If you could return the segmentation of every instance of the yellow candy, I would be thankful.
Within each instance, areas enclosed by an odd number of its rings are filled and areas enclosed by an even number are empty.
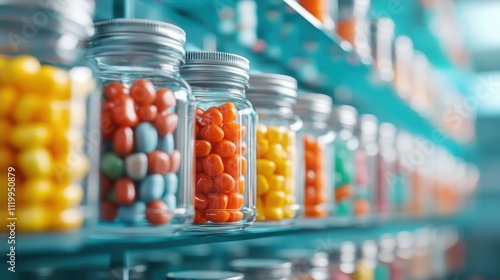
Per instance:
[[[266,139],[262,138],[257,138],[257,157],[260,158],[262,157],[268,152],[269,148],[269,143]]]
[[[268,127],[267,132],[267,139],[268,139],[270,143],[281,143],[283,140],[284,136],[286,133],[287,129],[283,127]]]
[[[70,182],[74,180],[83,178],[87,172],[89,168],[89,159],[82,153],[71,149],[68,154],[64,153],[57,156],[54,161],[53,173],[53,177],[57,182],[62,183],[66,183]]]
[[[61,130],[65,129],[69,129],[71,124],[71,114],[70,109],[69,102],[64,102],[56,100],[51,100],[53,101],[46,102],[43,109],[42,120],[43,121],[49,124],[53,127]]]
[[[286,208],[283,208],[283,217],[286,219],[290,219],[295,217],[296,213],[296,211],[288,207],[284,207]]]
[[[52,213],[51,228],[57,231],[71,231],[80,228],[83,223],[83,214],[81,210],[77,209],[65,209],[67,210],[57,211],[57,210]]]
[[[71,97],[70,92],[70,78],[67,72],[63,70],[53,66],[47,65],[42,65],[38,73],[35,78],[35,84],[37,92],[41,94],[48,94],[52,97],[59,99],[68,99]]]
[[[4,117],[8,116],[11,112],[14,106],[17,94],[15,90],[11,87],[4,86],[6,87],[0,87],[0,101],[1,99],[0,106],[0,116]]]
[[[5,144],[9,142],[8,140],[9,140],[7,136],[10,135],[11,131],[11,126],[12,126],[8,121],[4,119],[0,119],[0,133],[1,131],[4,136],[0,137],[0,144]]]
[[[283,148],[281,144],[271,144],[267,153],[265,154],[265,158],[275,162],[278,161],[283,160],[287,158],[287,155]]]
[[[17,229],[21,232],[33,232],[33,233],[45,231],[49,225],[49,217],[45,207],[41,205],[25,205],[17,208]]]
[[[285,177],[284,188],[284,190],[286,193],[293,194],[295,193],[295,181],[290,177]]]
[[[263,221],[265,220],[264,209],[265,207],[261,197],[257,196],[257,200],[256,205],[257,216],[256,216],[258,221]]]
[[[2,79],[5,82],[11,83],[22,89],[27,89],[32,86],[36,85],[35,78],[39,71],[41,66],[39,61],[35,58],[31,56],[25,55],[21,55],[11,59],[7,66],[5,67]]]
[[[24,182],[23,187],[19,191],[19,196],[20,200],[31,203],[42,203],[52,197],[54,189],[54,184],[50,180],[39,177],[29,179]]]
[[[268,179],[270,190],[273,190],[280,191],[284,190],[285,177],[280,175],[272,175],[268,177]]]
[[[285,205],[289,205],[288,206],[296,204],[296,199],[295,195],[291,194],[287,194],[286,196],[286,200]]]
[[[266,136],[267,130],[268,130],[266,126],[262,124],[257,124],[256,128],[257,134],[257,138],[260,139],[264,139]]]
[[[283,176],[288,177],[292,175],[292,170],[293,168],[292,161],[288,160],[283,160],[276,162],[276,173]]]
[[[268,182],[265,176],[261,175],[257,175],[257,195],[259,195],[259,196],[266,193],[269,189],[270,187]]]
[[[4,146],[0,146],[0,169],[3,170],[7,170],[7,168],[13,165],[14,165],[14,153],[9,148]],[[8,182],[6,181],[1,181],[4,182]]]
[[[14,107],[12,114],[13,119],[18,122],[25,122],[35,120],[42,114],[44,106],[43,105],[45,102],[42,96],[31,94],[27,94],[20,97],[17,103]]]
[[[282,191],[270,191],[265,194],[264,199],[264,203],[266,207],[266,208],[271,207],[281,207],[285,205],[286,200],[286,196],[284,192]]]
[[[44,176],[48,176],[52,171],[52,160],[51,156],[47,150],[43,148],[29,148],[22,151],[18,156],[17,161],[19,166],[21,170],[25,175],[29,177]]]
[[[51,199],[52,205],[58,209],[65,209],[76,206],[80,204],[83,198],[83,190],[81,186],[77,184],[70,184],[66,186],[59,186],[55,188],[53,197]]]
[[[276,164],[272,161],[264,159],[257,159],[257,164],[256,162],[257,168],[257,173],[261,175],[268,176],[269,176],[274,173],[274,172],[276,168]]]
[[[284,135],[282,142],[283,147],[290,148],[288,147],[292,147],[296,144],[294,142],[295,136],[295,132],[291,131],[287,131],[289,132],[285,132]]]
[[[274,207],[266,207],[264,210],[264,214],[267,219],[270,220],[282,220],[284,216],[282,208]]]
[[[50,149],[52,153],[58,156],[70,153],[71,150],[78,151],[78,152],[83,151],[84,145],[84,139],[83,134],[80,130],[71,128],[67,130],[56,130],[53,135],[53,139],[49,145],[49,149]]]
[[[4,69],[3,68],[7,66],[9,62],[9,58],[5,56],[0,55],[0,71]]]
[[[28,123],[24,124],[19,124],[12,129],[11,138],[11,145],[18,148],[22,148],[30,146],[44,146],[49,143],[50,137],[51,135],[48,126],[41,123]]]

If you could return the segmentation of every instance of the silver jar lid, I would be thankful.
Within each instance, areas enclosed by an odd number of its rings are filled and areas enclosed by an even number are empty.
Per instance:
[[[224,85],[248,88],[248,84],[249,76],[248,71],[250,66],[248,59],[238,55],[224,52],[202,51],[192,51],[186,52],[185,59],[185,64],[181,68],[181,75],[191,86],[208,87],[212,87],[218,85]]]
[[[130,19],[121,18],[117,19],[103,20],[94,22],[95,33],[90,42],[90,48],[100,42],[104,45],[115,44],[141,45],[148,44],[156,44],[159,52],[163,51],[168,48],[176,52],[181,57],[185,55],[184,45],[186,41],[186,34],[183,29],[175,25],[160,21],[144,19]]]
[[[278,259],[238,259],[230,262],[231,269],[235,271],[240,272],[253,279],[279,279],[283,278],[288,277],[292,274],[292,264],[286,261]]]
[[[305,119],[310,118],[317,121],[322,121],[326,122],[331,113],[332,107],[332,98],[324,94],[316,93],[300,93],[297,97],[297,102],[294,107],[294,110],[300,117]]]
[[[240,273],[225,271],[198,270],[191,270],[193,271],[188,271],[172,272],[167,274],[166,279],[169,280],[244,280],[244,275]]]
[[[390,140],[390,142],[394,142],[395,141],[396,133],[396,128],[393,124],[385,122],[380,124],[379,131],[380,137],[381,139]]]
[[[260,73],[255,73],[250,75],[249,83],[249,87],[246,93],[247,98],[257,107],[260,105],[264,105],[271,104],[281,106],[292,106],[296,103],[297,91],[297,81],[292,77],[280,74]]]
[[[333,108],[332,115],[333,122],[337,127],[337,125],[344,126],[349,128],[353,128],[356,126],[357,122],[357,111],[354,107],[347,105],[341,105],[343,106],[338,106]]]

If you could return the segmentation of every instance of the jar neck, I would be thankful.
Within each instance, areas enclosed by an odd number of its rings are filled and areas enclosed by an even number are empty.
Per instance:
[[[193,93],[196,98],[213,98],[222,97],[220,98],[229,97],[233,97],[239,99],[245,99],[245,88],[220,86],[207,87],[189,83],[191,87]]]

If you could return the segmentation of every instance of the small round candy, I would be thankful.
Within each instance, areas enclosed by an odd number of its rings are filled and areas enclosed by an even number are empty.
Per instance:
[[[195,209],[200,210],[206,209],[208,206],[208,199],[206,195],[200,192],[196,192],[195,195]]]
[[[239,209],[243,206],[244,202],[244,196],[240,193],[236,192],[232,192],[228,194],[228,200],[227,209]]]
[[[101,161],[101,169],[103,173],[107,176],[112,179],[116,179],[122,176],[124,172],[124,163],[122,159],[113,153],[106,153],[102,156]]]
[[[38,148],[34,147],[23,150],[19,153],[17,158],[17,162],[22,172],[26,176],[32,177],[43,176],[48,176],[52,171],[52,158],[49,152],[44,148]]]
[[[225,209],[227,208],[228,200],[228,196],[225,194],[215,193],[212,193],[208,194],[208,208],[211,209]]]
[[[245,136],[246,131],[245,127],[234,122],[226,122],[228,123],[223,123],[222,130],[224,135],[224,139],[234,142],[241,139]]]
[[[156,174],[165,174],[171,170],[171,166],[170,157],[165,153],[161,151],[156,150],[148,154],[148,167],[149,173]]]
[[[120,221],[130,224],[142,222],[144,220],[145,216],[146,208],[146,203],[142,202],[139,201],[127,206],[120,206],[118,210],[118,217]]]
[[[126,95],[114,100],[115,106],[111,109],[112,113],[113,122],[119,126],[135,127],[139,121],[135,109],[135,104],[132,98]]]
[[[128,127],[120,127],[115,130],[113,137],[113,150],[117,155],[121,156],[125,156],[130,153],[132,152],[134,145],[133,140],[134,142],[134,137],[132,128]]]
[[[50,217],[46,207],[45,209],[42,205],[35,204],[31,205],[28,205],[18,208],[16,212],[17,221],[16,226],[16,230],[19,232],[31,232],[33,233],[45,231],[48,228]]]
[[[207,125],[212,124],[217,126],[221,125],[223,120],[223,116],[221,112],[215,107],[212,107],[208,109],[200,116],[200,123],[203,125]]]
[[[230,122],[236,120],[236,119],[238,115],[237,109],[233,103],[226,103],[224,104],[219,106],[218,108],[221,113],[222,113],[223,118],[223,122]]]
[[[246,160],[243,156],[239,155],[233,155],[235,156],[228,157],[223,159],[224,171],[230,175],[234,178],[236,178],[246,173],[247,164]]]
[[[236,180],[235,185],[235,191],[239,192],[239,193],[243,194],[245,190],[245,177],[243,176],[241,176]]]
[[[167,134],[167,135],[159,137],[158,142],[157,150],[160,150],[170,155],[173,152],[174,148],[174,139],[173,134]]]
[[[174,173],[178,173],[177,172],[180,166],[181,156],[179,151],[178,150],[174,150],[170,156],[171,168],[170,172]]]
[[[216,143],[220,141],[224,138],[224,132],[219,126],[212,124],[204,126],[203,126],[200,131],[202,138],[212,143]]]
[[[158,113],[156,106],[152,105],[143,105],[137,110],[137,114],[140,122],[152,122],[156,120]]]
[[[177,192],[179,181],[178,183],[178,178],[176,174],[171,172],[164,175],[165,187],[165,194],[176,194]]]
[[[42,123],[28,123],[26,124],[19,124],[13,127],[10,136],[10,144],[17,148],[21,148],[29,146],[44,146],[50,141],[51,133],[48,126]]]
[[[138,105],[147,105],[151,104],[155,101],[156,95],[154,85],[151,81],[144,79],[140,79],[136,81],[135,81],[131,87],[130,90],[130,95]]]
[[[207,156],[210,152],[212,148],[212,146],[209,141],[203,140],[195,140],[195,154],[197,158],[203,157]]]
[[[228,157],[234,155],[236,152],[236,146],[233,142],[226,140],[222,140],[216,144],[213,149],[213,152],[224,158],[224,157]]]
[[[149,175],[141,182],[139,190],[139,197],[142,202],[148,203],[152,201],[161,199],[165,192],[165,185],[164,180],[162,176],[158,174]]]
[[[284,176],[280,175],[272,175],[268,177],[267,177],[270,189],[271,190],[286,190],[285,186],[285,182],[286,180]]]
[[[73,208],[68,209],[51,209],[50,214],[51,219],[50,222],[50,228],[55,231],[60,231],[65,232],[75,230],[81,227],[84,221],[83,214],[81,209]]]
[[[128,155],[125,159],[125,168],[127,176],[135,180],[140,180],[145,177],[148,171],[148,157],[146,154],[142,153],[135,153]]]
[[[237,222],[243,219],[243,213],[240,211],[227,211],[229,212],[229,216],[226,222]]]
[[[204,210],[195,210],[195,215],[193,220],[193,224],[204,224],[208,222],[208,220],[206,218],[206,214]]]
[[[222,223],[226,222],[229,218],[230,214],[229,211],[219,210],[207,210],[205,215],[207,220],[214,223]]]
[[[156,93],[156,98],[154,102],[154,104],[158,109],[158,113],[161,113],[170,108],[176,105],[176,100],[174,95],[173,92],[168,89],[164,88],[159,90]]]
[[[115,200],[117,204],[127,205],[131,204],[135,201],[136,197],[136,190],[133,181],[127,178],[120,178],[115,182],[114,189]]]
[[[213,186],[214,184],[212,178],[204,173],[198,173],[196,174],[195,185],[196,191],[207,194],[207,193],[211,193],[213,190]]]
[[[283,210],[282,208],[274,207],[265,207],[263,210],[263,215],[264,215],[266,220],[282,220],[284,216]]]
[[[111,202],[105,201],[101,201],[100,212],[100,218],[105,221],[113,221],[116,219],[118,212],[118,206]]]
[[[170,133],[174,133],[178,125],[178,115],[174,113],[171,113],[163,112],[159,114],[154,122],[154,126],[155,126],[160,136],[164,136]]]
[[[335,189],[335,201],[338,202],[349,198],[352,197],[353,193],[353,188],[349,185],[344,185]]]
[[[166,203],[170,209],[176,209],[177,207],[177,199],[175,195],[173,194],[167,194],[163,199]]]
[[[147,204],[146,214],[146,218],[149,223],[153,225],[158,225],[167,224],[171,219],[172,214],[171,214],[167,205],[163,201],[159,200],[155,200]]]
[[[23,183],[23,187],[18,189],[18,194],[19,200],[24,201],[28,203],[42,203],[50,199],[54,192],[55,186],[53,182],[49,180],[42,177],[34,177],[28,179]]]
[[[247,145],[245,141],[241,140],[238,140],[234,142],[236,147],[236,153],[242,155],[244,155],[247,149]]]
[[[158,142],[158,132],[152,124],[148,122],[139,123],[135,129],[134,138],[135,150],[138,152],[149,153],[156,149]]]
[[[211,154],[204,158],[203,163],[203,168],[205,173],[209,176],[214,176],[223,172],[224,170],[224,165],[222,160],[220,156],[216,154]]]
[[[104,90],[106,98],[111,101],[113,101],[128,93],[128,91],[125,87],[125,86],[120,83],[116,82],[112,82],[112,83],[107,84]]]
[[[235,181],[233,177],[230,175],[226,173],[222,173],[213,177],[213,180],[216,191],[220,193],[229,193],[233,191],[235,185]]]
[[[204,158],[197,158],[196,161],[196,170],[197,174],[199,172],[203,172],[203,162]]]

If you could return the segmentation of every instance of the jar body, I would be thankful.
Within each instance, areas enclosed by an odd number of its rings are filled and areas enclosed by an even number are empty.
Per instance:
[[[259,117],[259,123],[257,126],[257,140],[256,144],[257,150],[256,158],[257,172],[256,186],[257,198],[257,221],[275,222],[284,223],[290,223],[301,214],[302,196],[302,190],[296,186],[301,177],[298,175],[300,152],[298,145],[297,134],[302,125],[301,120],[290,109],[281,110],[277,108],[270,109],[255,107]]]
[[[299,3],[310,13],[322,23],[323,23],[326,29],[329,30],[333,29],[334,25],[333,20],[331,17],[330,12],[330,1],[328,0],[300,0]]]
[[[174,59],[148,52],[139,55],[126,48],[120,49],[116,46],[109,46],[94,44],[90,50],[92,54],[89,61],[95,69],[102,87],[101,125],[102,137],[102,144],[100,165],[101,175],[100,193],[101,199],[99,232],[106,234],[142,235],[147,234],[161,235],[174,233],[182,230],[190,223],[194,213],[190,186],[193,180],[192,174],[193,144],[192,136],[194,129],[193,121],[195,110],[194,100],[189,87],[180,77],[178,70],[179,62]]]
[[[367,141],[366,143],[362,143],[356,153],[356,186],[353,211],[354,215],[359,218],[365,218],[371,216],[374,210],[374,193],[376,184],[378,147],[377,146],[376,141]]]
[[[223,89],[209,89],[193,88],[193,92],[196,98],[196,122],[195,147],[196,151],[195,182],[195,204],[196,212],[193,224],[189,229],[203,231],[238,230],[248,227],[255,219],[255,177],[256,168],[255,147],[257,115],[252,106],[244,97],[242,92]]]
[[[304,177],[298,182],[303,182],[304,190],[304,217],[309,218],[320,218],[328,216],[332,213],[334,203],[329,173],[333,169],[331,160],[334,156],[333,143],[335,139],[335,133],[328,128],[325,122],[314,122],[310,120],[304,120],[304,126],[301,132],[303,155],[303,170],[299,173]]]
[[[386,218],[390,215],[392,210],[391,199],[393,196],[392,192],[394,184],[396,157],[396,153],[393,147],[384,145],[380,145],[380,152],[377,161],[378,170],[377,171],[377,183],[375,193],[375,204],[377,213],[381,218]]]
[[[92,134],[97,128],[97,119],[93,117],[92,109],[96,107],[98,100],[96,95],[91,95],[94,84],[91,71],[81,62],[83,51],[77,45],[87,37],[82,30],[88,27],[65,17],[61,11],[54,10],[46,3],[22,4],[14,3],[0,5],[0,124],[0,130],[6,134],[0,141],[1,166],[6,172],[2,175],[6,188],[2,193],[1,200],[6,207],[0,210],[0,216],[5,219],[18,218],[14,223],[16,232],[24,238],[17,247],[39,250],[47,247],[68,249],[79,244],[95,221],[93,206],[96,202],[95,191],[96,181],[95,170],[89,174],[90,162],[96,159],[100,143]],[[75,44],[56,44],[61,38],[70,37],[75,39]],[[63,8],[71,9],[73,5],[80,6],[81,2],[75,1],[71,3],[61,3]],[[81,15],[91,20],[91,11],[82,11]],[[59,27],[68,24],[74,29]],[[21,18],[30,22],[23,25]],[[5,226],[2,231],[10,229]]]
[[[336,207],[335,215],[342,217],[351,217],[354,212],[354,202],[357,184],[356,179],[357,172],[356,167],[356,155],[359,144],[357,138],[348,129],[341,128],[337,133],[338,135],[335,142],[335,188],[334,195]]]

